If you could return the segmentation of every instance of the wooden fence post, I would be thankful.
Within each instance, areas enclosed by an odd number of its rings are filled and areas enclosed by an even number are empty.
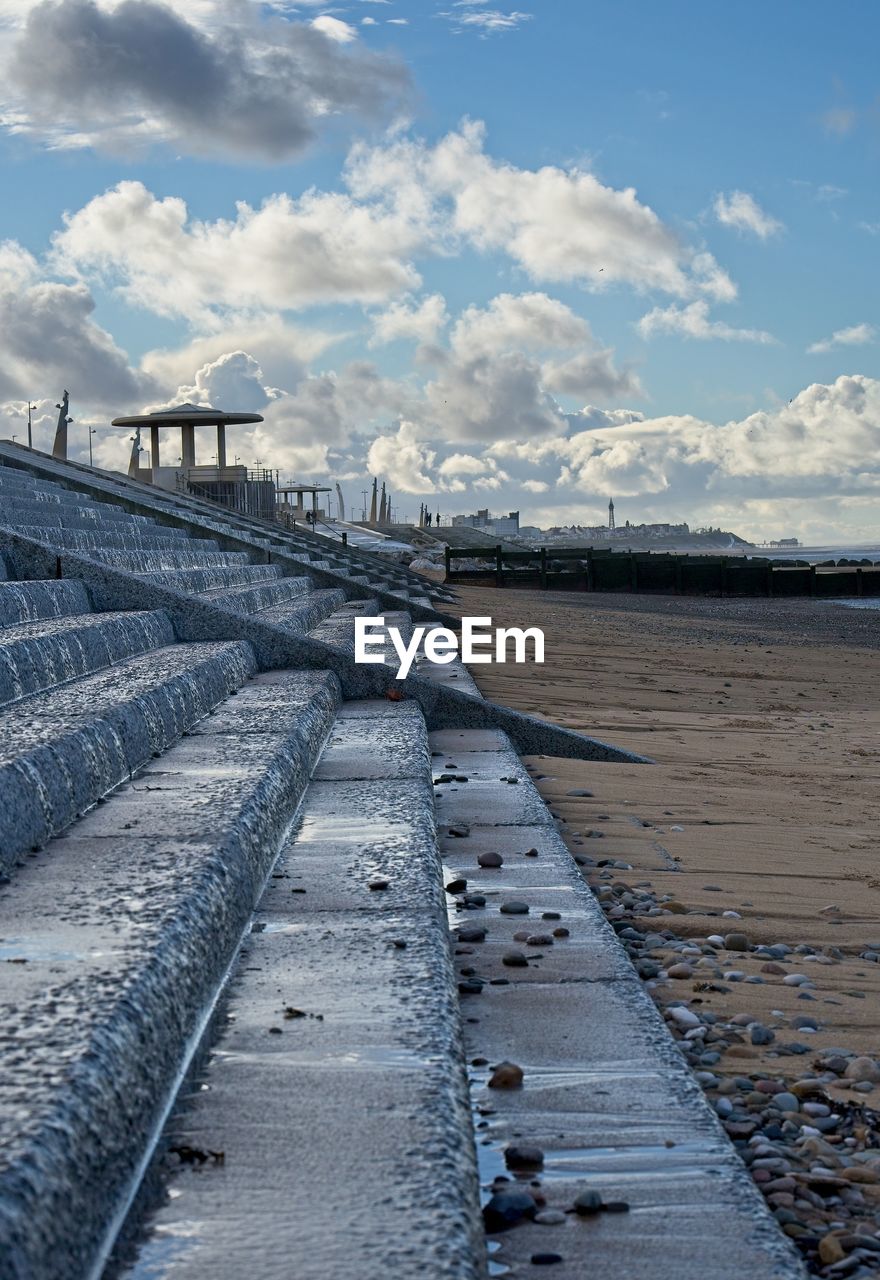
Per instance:
[[[766,570],[766,593],[768,597],[773,597],[774,593],[773,574],[773,566],[772,563],[767,565]]]
[[[496,569],[496,586],[500,588],[504,586],[503,579],[503,556],[501,544],[497,544],[495,549]]]
[[[816,595],[816,565],[813,563],[810,567],[810,589],[809,593],[811,597]]]
[[[629,551],[629,567],[630,591],[635,592],[638,587],[638,564],[631,550]]]
[[[451,570],[451,550],[448,544],[444,547],[445,568],[445,572],[448,580]]]
[[[856,568],[857,590],[857,596],[862,597],[864,592],[863,575],[862,567]]]
[[[589,593],[595,589],[595,585],[593,559],[593,549],[591,547],[587,549],[586,558],[585,574],[586,578],[586,589]]]
[[[547,590],[547,551],[545,546],[540,547],[540,584],[542,589]]]

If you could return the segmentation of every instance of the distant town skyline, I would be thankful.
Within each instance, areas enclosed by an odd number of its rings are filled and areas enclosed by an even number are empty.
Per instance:
[[[229,453],[303,479],[339,481],[355,509],[372,474],[384,476],[400,510],[520,510],[524,525],[603,524],[609,501],[647,521],[726,527],[756,541],[793,535],[810,544],[880,539],[880,223],[876,49],[880,15],[871,0],[854,0],[841,15],[817,0],[729,5],[549,1],[523,10],[481,1],[345,0],[340,4],[195,0],[171,8],[152,0],[0,0],[0,149],[7,197],[0,220],[0,435],[26,438],[29,403],[36,447],[50,447],[61,389],[71,389],[70,455],[125,471],[131,442],[109,420],[182,400],[263,414],[261,426],[230,430]]]

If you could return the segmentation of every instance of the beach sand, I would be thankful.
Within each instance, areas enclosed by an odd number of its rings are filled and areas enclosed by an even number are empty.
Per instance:
[[[643,930],[671,929],[680,940],[743,931],[751,944],[808,944],[817,956],[787,955],[774,973],[763,970],[769,957],[719,949],[717,970],[761,977],[755,984],[702,972],[648,984],[659,1004],[682,999],[728,1023],[756,1021],[775,1032],[771,1044],[754,1046],[746,1029],[721,1044],[722,1059],[710,1069],[730,1092],[733,1077],[752,1076],[790,1084],[813,1072],[821,1051],[839,1047],[875,1058],[880,1057],[880,963],[862,957],[880,944],[880,611],[850,610],[821,602],[705,599],[549,593],[461,588],[461,614],[491,615],[494,625],[543,627],[546,639],[545,665],[470,667],[484,696],[651,757],[651,765],[601,764],[534,756],[526,761],[574,856],[623,861],[632,870],[581,868],[595,888],[620,881],[675,898],[670,912],[621,922]],[[825,1083],[826,1099],[880,1107],[880,1085],[854,1094],[851,1079]],[[810,1229],[819,1236],[837,1219],[816,1209]],[[783,983],[783,974],[804,973],[816,984],[806,990]],[[811,1015],[820,1025],[814,1033],[790,1026],[798,1015]],[[866,1206],[876,1210],[880,1187],[864,1187]],[[649,957],[666,967],[683,957],[655,952]],[[806,1045],[808,1053],[787,1053],[791,1041]],[[584,788],[593,796],[569,795]]]

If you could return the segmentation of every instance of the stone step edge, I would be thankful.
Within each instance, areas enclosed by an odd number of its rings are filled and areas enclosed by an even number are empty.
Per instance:
[[[0,1228],[8,1280],[100,1279],[161,1135],[250,925],[252,910],[265,888],[286,834],[293,822],[342,701],[338,682],[328,673],[319,696],[312,696],[293,731],[284,735],[224,838],[218,842],[193,884],[181,892],[178,909],[155,940],[148,965],[138,970],[136,986],[125,982],[111,1020],[98,1026],[91,1037],[93,1050],[79,1075],[80,1097],[72,1099],[79,1126],[76,1142],[69,1139],[70,1114],[49,1118],[34,1141],[31,1158],[21,1157],[27,1174],[14,1184],[20,1207],[21,1265],[16,1268],[8,1234],[11,1222],[8,1194],[0,1200]],[[112,1081],[115,1095],[139,1099],[141,1117],[145,1100],[152,1110],[141,1125],[140,1147],[132,1152],[132,1116],[121,1107],[114,1108],[116,1150],[127,1156],[129,1176],[112,1189],[100,1184],[110,1137],[101,1093],[92,1086],[97,1069]],[[190,1021],[190,1035],[183,1045],[162,1045],[162,1027],[182,1014]],[[53,1148],[58,1158],[54,1188],[41,1183],[34,1170],[42,1170]],[[82,1272],[69,1269],[75,1244],[92,1259]],[[205,960],[197,965],[179,966],[173,960],[185,947]],[[151,1067],[161,1060],[162,1082],[151,1086]],[[82,1176],[91,1159],[92,1178]]]
[[[652,763],[650,758],[430,681],[412,673],[401,681],[378,665],[356,664],[351,654],[306,636],[295,636],[252,615],[244,615],[152,583],[72,553],[56,556],[44,544],[10,533],[5,536],[3,551],[19,578],[73,577],[85,581],[96,609],[108,610],[130,608],[167,609],[179,640],[243,639],[252,644],[261,670],[292,668],[331,670],[339,677],[345,699],[388,696],[413,698],[420,705],[430,730],[448,727],[499,728],[508,733],[520,754],[546,754],[560,757],[628,763]]]
[[[67,726],[51,739],[36,741],[0,765],[0,787],[5,799],[0,811],[0,874],[11,876],[20,857],[66,829],[73,821],[149,760],[154,751],[166,752],[187,728],[212,711],[230,694],[229,682],[239,689],[256,671],[255,657],[247,642],[238,640],[199,655],[194,664],[144,688],[134,688],[128,697],[84,719],[80,724]],[[32,701],[58,693],[51,689],[44,693],[31,693],[3,710],[6,715],[26,715]],[[99,679],[110,670],[119,670],[125,664],[117,664],[70,683]],[[96,772],[94,760],[97,749],[103,751],[105,770],[102,776]],[[129,660],[133,663],[159,650],[150,650]],[[169,707],[169,690],[178,705]]]
[[[0,712],[4,712],[24,697],[59,689],[87,676],[96,674],[131,657],[141,656],[152,648],[175,644],[172,622],[165,611],[117,611],[112,613],[90,613],[21,622],[0,628]],[[61,664],[67,662],[67,670],[61,675]],[[40,681],[31,687],[23,687],[30,681]]]

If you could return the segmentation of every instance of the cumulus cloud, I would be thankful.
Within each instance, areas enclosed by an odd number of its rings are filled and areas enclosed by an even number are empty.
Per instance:
[[[243,0],[195,8],[192,17],[153,0],[124,0],[111,9],[89,0],[45,0],[31,9],[7,59],[5,122],[13,131],[37,136],[60,148],[99,147],[119,152],[163,142],[186,154],[205,156],[230,154],[247,160],[282,161],[298,155],[311,143],[325,119],[342,115],[378,121],[408,93],[408,73],[398,61],[358,46],[355,29],[337,18],[322,15],[310,23],[296,22]]]
[[[175,197],[157,198],[139,181],[123,181],[65,218],[65,228],[54,237],[54,261],[59,270],[95,276],[116,287],[128,303],[167,316],[178,316],[209,325],[215,312],[248,310],[291,310],[327,302],[376,302],[418,285],[420,277],[406,259],[418,241],[418,233],[396,213],[362,207],[345,194],[307,192],[296,200],[287,195],[269,196],[258,209],[239,201],[233,220],[200,221],[190,218],[185,201]]]
[[[370,473],[390,478],[393,487],[409,494],[427,494],[435,492],[436,484],[429,473],[436,459],[436,451],[418,437],[418,433],[413,424],[403,421],[394,435],[379,435],[370,444],[367,459],[367,466]]]
[[[719,223],[737,230],[749,232],[764,240],[784,230],[781,222],[765,212],[750,194],[739,190],[734,190],[728,195],[718,194],[714,202],[714,212]]]
[[[193,384],[180,386],[174,398],[174,402],[185,402],[246,412],[259,412],[283,393],[264,385],[264,373],[256,359],[245,351],[240,350],[226,353],[198,369]]]
[[[601,183],[591,172],[548,166],[533,171],[495,160],[484,151],[485,129],[479,122],[468,121],[433,146],[408,138],[394,138],[378,148],[356,143],[349,157],[346,180],[357,199],[390,201],[398,212],[432,227],[437,243],[462,242],[483,251],[503,251],[535,281],[577,283],[596,290],[616,282],[642,290],[654,289],[683,298],[702,296],[728,301],[736,297],[736,287],[710,253],[684,245],[651,208],[640,202],[633,187],[619,190]]]
[[[445,300],[441,294],[432,294],[418,302],[406,301],[392,303],[385,311],[372,317],[373,332],[369,340],[369,346],[380,346],[402,339],[412,339],[424,344],[435,342],[440,332],[448,322]]]
[[[724,322],[710,319],[708,305],[705,300],[699,299],[681,308],[673,304],[666,308],[655,307],[638,321],[637,328],[642,337],[648,339],[660,334],[678,334],[687,338],[701,340],[745,341],[767,344],[777,341],[768,331],[732,327]]]
[[[543,383],[550,391],[571,396],[611,399],[618,397],[640,397],[644,394],[638,377],[629,369],[618,370],[613,363],[613,352],[609,349],[592,352],[584,352],[565,360],[543,362],[541,373]]]
[[[219,360],[231,352],[243,350],[253,357],[263,370],[268,383],[290,390],[306,376],[309,364],[327,351],[340,337],[315,329],[299,328],[284,321],[282,317],[275,315],[238,323],[227,323],[219,331],[201,335],[182,345],[170,348],[157,348],[147,352],[141,360],[141,367],[162,390],[160,394],[170,397],[177,387],[193,380],[195,370]]]
[[[82,402],[122,411],[156,391],[152,378],[132,367],[126,354],[94,320],[95,302],[85,284],[68,285],[31,277],[32,260],[10,248],[0,258],[0,372],[0,398],[9,399],[21,396],[59,395],[65,386]]]
[[[867,345],[875,341],[877,336],[877,331],[873,325],[866,323],[861,323],[835,331],[829,338],[813,343],[806,349],[809,354],[819,354],[826,353],[838,347]]]

